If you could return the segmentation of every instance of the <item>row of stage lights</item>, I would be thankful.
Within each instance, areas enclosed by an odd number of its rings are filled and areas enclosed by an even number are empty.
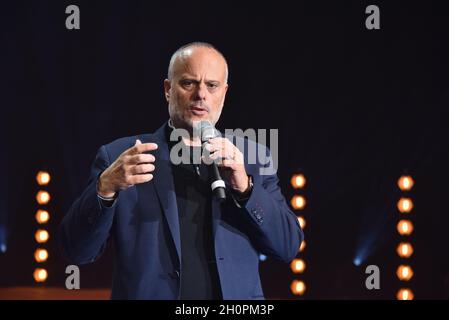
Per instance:
[[[51,178],[50,173],[40,170],[36,176],[37,183],[40,189],[36,195],[36,200],[39,206],[35,215],[35,219],[38,225],[38,228],[35,234],[35,240],[38,245],[34,253],[35,262],[39,265],[35,269],[33,275],[34,280],[38,283],[42,283],[46,281],[48,277],[48,271],[43,266],[49,257],[48,251],[45,247],[45,245],[48,241],[50,237],[49,232],[45,228],[50,219],[50,215],[46,207],[51,199],[50,193],[43,188],[49,185]]]
[[[304,240],[301,244],[296,258],[292,261],[290,266],[293,273],[298,274],[303,274],[306,268],[306,263],[302,256],[306,246],[306,242]],[[304,281],[300,279],[294,279],[291,284],[291,291],[294,295],[299,296],[304,296],[306,289],[306,285]],[[306,198],[302,195],[294,195],[291,200],[291,204],[292,208],[296,211],[301,211],[305,209],[306,203]],[[291,179],[291,183],[292,187],[296,190],[300,189],[304,189],[306,182],[306,177],[302,174],[294,174]],[[303,215],[298,215],[297,219],[303,231],[306,225],[306,221]]]
[[[400,236],[405,238],[397,245],[396,251],[399,257],[407,262],[400,263],[396,271],[396,275],[400,281],[407,282],[413,279],[414,273],[412,268],[408,262],[413,254],[414,250],[412,245],[408,238],[412,233],[414,229],[413,222],[409,219],[403,219],[401,217],[397,225],[397,230]],[[411,176],[401,176],[398,181],[398,186],[404,195],[398,200],[397,207],[400,215],[409,215],[414,207],[412,199],[406,194],[414,187],[414,181]],[[399,300],[413,300],[414,296],[413,291],[409,288],[400,288],[397,293],[396,298]]]
[[[291,262],[291,270],[296,274],[303,274],[306,268],[306,264],[304,259],[300,257],[306,246],[306,242],[304,240],[299,250],[297,257]],[[412,244],[408,241],[404,240],[399,243],[396,249],[398,256],[402,259],[410,259],[414,251]],[[411,280],[414,274],[413,270],[408,263],[403,263],[398,266],[396,273],[400,281],[406,282]],[[401,237],[407,237],[411,235],[414,229],[413,222],[409,219],[400,219],[397,225],[397,230]],[[408,214],[413,210],[414,206],[412,199],[405,196],[400,198],[397,204],[398,211],[402,214]],[[414,185],[414,181],[411,176],[402,176],[398,181],[398,185],[400,190],[405,193],[409,192]],[[295,279],[291,284],[291,290],[294,295],[301,296],[305,294],[306,289],[306,285],[304,281],[300,279]],[[301,211],[305,209],[306,203],[306,198],[302,195],[294,195],[291,200],[291,206],[296,211]],[[294,189],[304,189],[306,180],[303,174],[294,174],[291,179],[291,183]],[[415,298],[412,290],[408,288],[400,288],[396,296],[398,300],[411,300]],[[298,221],[303,231],[306,225],[306,221],[303,215],[298,215]]]

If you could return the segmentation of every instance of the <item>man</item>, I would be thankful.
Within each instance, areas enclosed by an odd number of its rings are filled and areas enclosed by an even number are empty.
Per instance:
[[[198,158],[193,157],[201,146],[201,139],[193,134],[195,125],[199,121],[217,122],[222,110],[227,90],[227,64],[222,54],[208,43],[191,43],[180,48],[172,56],[164,86],[170,120],[154,133],[119,139],[100,148],[94,162],[88,186],[72,206],[61,223],[61,240],[64,253],[74,264],[92,263],[101,253],[110,235],[115,243],[115,268],[112,292],[112,299],[264,299],[258,269],[260,253],[288,262],[295,257],[303,237],[295,215],[290,211],[278,186],[276,174],[261,175],[259,170],[263,167],[260,163],[252,164],[247,162],[248,155],[241,152],[228,138],[219,136],[208,141],[206,148],[210,153],[209,159],[219,160],[219,167],[226,183],[227,196],[224,202],[214,198],[210,187],[208,166]],[[174,163],[172,157],[180,153],[192,155],[187,163]],[[173,132],[182,129],[191,134],[172,142]],[[244,149],[261,148],[270,157],[267,149],[246,139]],[[179,151],[173,152],[175,146],[180,146]]]

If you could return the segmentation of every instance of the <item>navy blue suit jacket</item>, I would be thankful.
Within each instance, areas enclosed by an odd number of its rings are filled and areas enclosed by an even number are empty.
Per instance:
[[[189,252],[181,252],[180,231],[176,198],[169,154],[169,149],[165,133],[166,124],[154,133],[122,138],[100,148],[93,164],[88,186],[67,212],[60,226],[61,245],[65,256],[73,263],[80,265],[95,261],[102,252],[109,237],[113,239],[115,247],[112,299],[178,299],[180,291],[181,257]],[[212,213],[213,234],[216,259],[223,299],[264,299],[259,274],[259,253],[287,262],[292,260],[297,254],[303,235],[295,215],[288,207],[279,187],[276,174],[260,175],[261,165],[259,161],[254,164],[248,164],[247,157],[244,152],[246,172],[253,177],[254,186],[250,197],[244,207],[239,207],[228,193],[226,202],[220,203],[212,199]],[[120,192],[115,204],[111,207],[103,206],[97,197],[96,184],[99,174],[107,168],[121,153],[135,144],[136,139],[140,139],[142,143],[153,142],[158,144],[158,149],[152,152],[156,159],[153,181],[136,185]],[[250,146],[264,149],[258,154],[265,154],[271,160],[268,149],[245,138],[246,150]]]

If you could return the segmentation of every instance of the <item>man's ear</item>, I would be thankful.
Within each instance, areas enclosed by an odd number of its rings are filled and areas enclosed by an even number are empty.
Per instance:
[[[170,80],[166,79],[164,81],[164,91],[165,97],[167,101],[168,102],[169,102],[170,94],[171,84]]]

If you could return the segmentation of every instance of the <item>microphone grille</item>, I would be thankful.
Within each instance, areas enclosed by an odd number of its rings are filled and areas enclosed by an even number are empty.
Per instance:
[[[201,121],[199,125],[201,136],[201,141],[203,142],[207,141],[212,138],[214,138],[220,135],[219,131],[208,121]]]

